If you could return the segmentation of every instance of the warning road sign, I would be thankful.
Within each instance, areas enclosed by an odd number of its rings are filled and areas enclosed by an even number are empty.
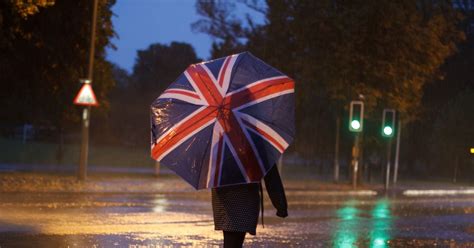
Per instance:
[[[98,104],[96,97],[94,93],[90,84],[91,83],[84,83],[83,87],[82,87],[77,95],[74,100],[74,104],[78,105],[89,106],[97,106]]]

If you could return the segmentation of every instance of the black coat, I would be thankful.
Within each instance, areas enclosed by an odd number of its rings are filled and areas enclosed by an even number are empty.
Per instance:
[[[228,186],[212,189],[212,202],[215,230],[247,232],[255,236],[257,226],[260,208],[260,183],[252,183],[250,184],[245,184]],[[274,165],[264,178],[266,189],[273,205],[277,210],[277,216],[283,217],[287,217],[287,203],[285,193],[277,167]]]

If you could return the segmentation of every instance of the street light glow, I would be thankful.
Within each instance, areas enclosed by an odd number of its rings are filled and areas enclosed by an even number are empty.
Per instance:
[[[388,136],[392,134],[393,130],[391,127],[387,126],[383,129],[384,134]]]
[[[351,127],[356,130],[358,130],[360,127],[360,122],[357,120],[353,120],[351,123]]]

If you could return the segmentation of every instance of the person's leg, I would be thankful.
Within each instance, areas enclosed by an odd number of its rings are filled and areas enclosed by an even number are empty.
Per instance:
[[[246,233],[244,232],[235,232],[223,231],[224,237],[224,248],[241,248],[243,244],[245,237]]]

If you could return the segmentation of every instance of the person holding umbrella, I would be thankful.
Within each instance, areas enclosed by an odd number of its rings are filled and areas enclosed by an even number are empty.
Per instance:
[[[294,120],[294,81],[290,78],[249,53],[245,52],[210,61],[191,65],[151,104],[151,157],[168,167],[197,189],[212,188],[212,203],[216,230],[223,230],[225,247],[241,246],[247,232],[255,234],[259,208],[259,198],[264,198],[259,193],[260,181],[264,179],[266,187],[278,216],[287,217],[287,205],[282,183],[275,163],[292,141],[295,133]]]

